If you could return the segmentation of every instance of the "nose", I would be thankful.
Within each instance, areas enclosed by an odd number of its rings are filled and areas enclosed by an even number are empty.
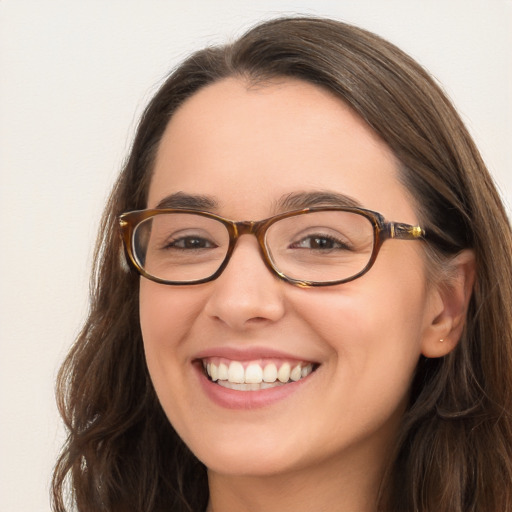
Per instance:
[[[278,321],[284,314],[285,309],[283,295],[283,287],[287,285],[271,272],[265,264],[255,237],[250,235],[243,235],[239,239],[227,266],[219,277],[211,283],[212,291],[205,306],[205,311],[207,315],[220,321],[235,330],[244,330]]]

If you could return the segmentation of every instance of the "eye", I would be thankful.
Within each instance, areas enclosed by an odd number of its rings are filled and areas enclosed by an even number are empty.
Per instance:
[[[172,249],[191,250],[206,249],[215,248],[218,246],[210,240],[202,237],[196,236],[184,236],[169,241],[164,247],[164,249]]]
[[[335,250],[350,250],[350,246],[341,240],[334,237],[321,234],[309,234],[296,242],[292,242],[289,247],[293,248],[330,251]]]

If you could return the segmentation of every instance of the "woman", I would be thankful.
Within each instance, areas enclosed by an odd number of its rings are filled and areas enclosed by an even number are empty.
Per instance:
[[[54,474],[55,510],[64,510],[63,488],[68,477],[78,510],[197,511],[256,510],[457,511],[504,511],[512,509],[512,319],[511,230],[500,199],[479,154],[453,107],[426,72],[396,47],[361,29],[326,19],[277,19],[256,27],[230,46],[206,49],[191,56],[169,77],[143,114],[129,158],[107,205],[96,255],[91,313],[59,377],[59,405],[70,435]]]

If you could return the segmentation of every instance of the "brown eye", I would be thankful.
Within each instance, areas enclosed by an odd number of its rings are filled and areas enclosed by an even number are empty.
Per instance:
[[[346,250],[350,249],[348,245],[341,241],[335,238],[329,236],[312,234],[303,238],[297,242],[290,243],[290,248],[308,249],[317,250]]]
[[[171,248],[186,250],[193,250],[214,248],[218,246],[206,238],[198,237],[188,236],[173,240],[167,244],[166,244],[165,248],[173,249]]]

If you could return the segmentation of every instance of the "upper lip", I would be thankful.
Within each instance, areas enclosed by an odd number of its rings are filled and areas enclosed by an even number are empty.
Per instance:
[[[253,361],[261,359],[285,359],[291,361],[303,361],[316,362],[308,357],[304,357],[301,355],[286,352],[268,347],[260,347],[256,346],[252,347],[238,347],[221,346],[204,349],[196,354],[192,359],[197,360],[213,357],[219,357],[236,361]]]

